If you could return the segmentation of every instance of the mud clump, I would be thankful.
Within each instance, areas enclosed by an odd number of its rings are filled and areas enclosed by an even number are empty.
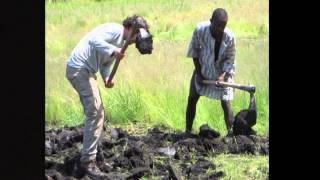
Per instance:
[[[98,168],[106,174],[106,179],[117,179],[122,180],[146,178],[167,179],[218,179],[224,176],[228,172],[216,171],[216,165],[212,162],[206,160],[206,157],[223,153],[227,153],[238,154],[243,153],[269,155],[269,138],[255,135],[239,135],[231,137],[221,137],[220,133],[203,124],[200,129],[199,134],[181,133],[170,133],[158,128],[149,129],[146,135],[140,136],[135,136],[130,134],[124,130],[119,128],[114,128],[105,133],[98,146],[97,161]],[[85,180],[90,179],[87,175],[79,173],[80,158],[80,154],[82,146],[83,130],[83,125],[78,127],[64,128],[57,130],[52,130],[46,131],[45,138],[45,179],[51,180],[68,179],[80,179]]]
[[[218,138],[220,135],[220,133],[216,131],[215,130],[210,128],[206,123],[204,126],[203,124],[200,128],[200,130],[199,134],[201,137],[208,138]]]

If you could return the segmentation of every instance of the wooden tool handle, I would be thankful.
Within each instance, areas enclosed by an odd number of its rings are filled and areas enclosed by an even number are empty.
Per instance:
[[[116,61],[111,72],[109,76],[107,84],[108,82],[109,84],[112,80],[118,68],[120,61],[119,59],[116,59]],[[128,47],[133,34],[132,32],[127,39],[123,47],[122,47],[120,52],[123,54],[126,50]]]
[[[247,92],[254,93],[255,91],[255,86],[251,85],[244,85],[235,83],[223,82],[219,82],[218,84],[219,84],[225,87],[229,87],[236,88],[242,90],[249,91]],[[202,83],[207,84],[211,84],[216,85],[217,83],[218,82],[214,80],[202,80]]]

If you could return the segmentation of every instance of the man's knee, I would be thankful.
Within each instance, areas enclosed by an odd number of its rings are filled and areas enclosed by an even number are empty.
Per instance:
[[[200,96],[196,91],[197,90],[194,89],[190,90],[188,98],[188,102],[191,103],[197,103],[198,100]]]
[[[231,111],[231,102],[228,100],[221,100],[221,105],[223,108],[224,109],[230,109]]]
[[[90,118],[94,118],[104,116],[104,109],[102,103],[96,100],[96,98],[92,96],[84,98],[84,107],[86,116]]]
[[[197,103],[197,102],[199,98],[199,96],[194,94],[189,94],[188,98],[188,102],[191,103]]]
[[[104,111],[102,107],[99,109],[93,108],[86,113],[86,116],[89,118],[95,118],[93,119],[103,118],[104,116]]]
[[[231,100],[221,100],[221,104],[223,105],[227,105],[231,104],[230,101]]]

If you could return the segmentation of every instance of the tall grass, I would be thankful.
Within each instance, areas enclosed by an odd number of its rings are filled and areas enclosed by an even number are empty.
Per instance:
[[[258,114],[258,122],[255,127],[259,134],[267,134],[269,125],[269,95],[268,86],[269,70],[268,55],[269,49],[268,32],[268,1],[264,0],[259,1],[249,0],[218,0],[214,1],[204,0],[117,0],[100,1],[78,0],[70,0],[65,2],[51,3],[46,2],[46,122],[46,126],[53,126],[74,125],[83,123],[84,119],[83,112],[78,96],[65,77],[66,60],[74,47],[81,38],[94,27],[104,22],[116,22],[121,23],[123,19],[134,13],[142,15],[146,18],[151,27],[151,31],[154,36],[154,54],[141,56],[134,47],[129,47],[116,75],[114,89],[105,89],[98,74],[98,79],[107,119],[113,124],[136,122],[155,124],[163,124],[177,130],[183,130],[185,126],[185,113],[189,88],[189,84],[193,68],[192,60],[185,57],[188,44],[195,26],[197,22],[209,20],[213,9],[217,7],[225,7],[229,14],[228,27],[234,31],[237,40],[236,83],[253,84],[257,87],[256,95]],[[207,123],[212,127],[222,132],[225,131],[222,109],[219,102],[203,97],[198,102],[196,118],[194,122],[195,132],[201,124]],[[234,113],[249,106],[249,94],[236,90],[235,98],[232,102]]]

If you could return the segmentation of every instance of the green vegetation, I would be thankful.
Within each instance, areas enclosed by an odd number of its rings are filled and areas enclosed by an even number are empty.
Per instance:
[[[257,88],[256,96],[258,116],[257,124],[254,128],[262,135],[268,134],[269,124],[269,93],[268,89],[269,73],[269,47],[268,0],[262,0],[177,0],[111,0],[101,1],[79,0],[68,0],[55,3],[46,2],[46,63],[45,121],[47,127],[60,127],[66,125],[71,126],[83,123],[84,119],[83,111],[78,96],[65,77],[66,61],[72,50],[80,39],[93,28],[102,23],[111,22],[121,23],[124,18],[135,13],[144,16],[147,20],[151,27],[151,31],[154,36],[154,50],[152,55],[141,56],[134,46],[129,47],[125,57],[121,64],[115,78],[115,86],[111,89],[105,89],[98,73],[98,80],[107,118],[111,124],[120,125],[134,123],[146,123],[150,125],[162,124],[179,131],[184,130],[185,126],[185,113],[190,79],[194,67],[191,59],[186,58],[187,47],[196,23],[210,19],[213,9],[217,7],[223,7],[229,12],[229,21],[227,26],[235,33],[237,43],[236,76],[235,82],[243,84],[254,84]],[[193,127],[196,132],[203,123],[207,123],[213,128],[221,132],[226,132],[222,109],[219,101],[215,101],[202,97],[199,101],[197,108],[197,114]],[[235,113],[249,106],[249,94],[235,89],[235,97],[231,104]]]

